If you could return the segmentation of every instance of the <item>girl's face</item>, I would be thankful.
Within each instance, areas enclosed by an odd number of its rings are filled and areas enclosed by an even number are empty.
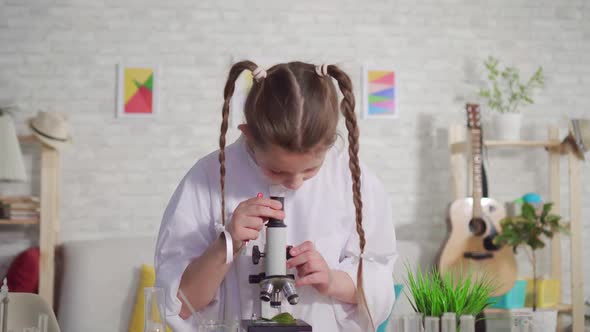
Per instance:
[[[278,146],[272,145],[264,149],[253,147],[251,148],[255,161],[272,184],[279,184],[291,190],[296,190],[302,185],[304,181],[309,179],[316,175],[322,166],[327,150],[326,148],[319,148],[306,153],[295,153],[287,151]]]

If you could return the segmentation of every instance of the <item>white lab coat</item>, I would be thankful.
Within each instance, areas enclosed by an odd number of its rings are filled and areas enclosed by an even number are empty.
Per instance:
[[[217,236],[215,225],[221,220],[218,151],[198,161],[185,176],[174,193],[163,216],[155,253],[156,285],[165,289],[168,324],[176,331],[195,331],[197,319],[193,317],[184,321],[178,316],[181,306],[177,293],[181,276],[189,262],[201,255]],[[311,240],[331,268],[346,271],[356,285],[359,249],[349,167],[348,150],[334,146],[327,152],[325,161],[317,175],[303,183],[299,189],[286,194],[284,207],[287,227],[287,243],[295,246],[307,240]],[[363,224],[367,242],[365,251],[368,258],[364,260],[364,287],[369,308],[376,327],[386,320],[394,303],[393,281],[392,276],[394,263],[397,257],[394,229],[388,195],[378,180],[366,167],[362,167]],[[264,263],[253,265],[251,261],[251,247],[257,244],[263,251],[266,234],[262,231],[257,241],[252,241],[236,257],[213,301],[198,313],[206,319],[231,321],[251,318],[253,313],[260,315],[259,285],[248,284],[248,275],[263,272]],[[283,309],[312,325],[314,331],[369,331],[367,318],[357,307],[320,294],[311,285],[297,289],[301,299],[297,305],[284,304]],[[260,191],[268,198],[270,185],[246,149],[245,141],[240,139],[226,148],[226,210],[232,212],[240,202],[255,196]],[[296,274],[295,269],[288,272]]]

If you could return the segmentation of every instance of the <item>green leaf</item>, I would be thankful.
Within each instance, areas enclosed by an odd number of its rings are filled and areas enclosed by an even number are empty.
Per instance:
[[[553,224],[558,224],[561,218],[560,216],[554,215],[550,215],[545,218],[545,219],[548,223]]]
[[[490,98],[490,91],[488,90],[482,90],[484,89],[480,90],[479,95],[482,97]]]
[[[289,313],[287,312],[283,312],[285,313],[281,313],[274,316],[271,320],[281,324],[292,325],[296,323],[296,321],[294,317]]]
[[[542,212],[541,215],[541,219],[543,219],[547,217],[553,206],[553,203],[545,203],[543,206]]]
[[[522,216],[527,219],[529,220],[533,220],[536,219],[536,215],[535,210],[533,206],[527,202],[525,202],[522,206]]]

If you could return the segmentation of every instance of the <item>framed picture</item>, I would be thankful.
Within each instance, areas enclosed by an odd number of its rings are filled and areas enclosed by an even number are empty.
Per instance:
[[[365,119],[377,118],[380,119],[394,119],[398,117],[399,111],[397,105],[398,96],[397,95],[396,74],[394,70],[369,66],[363,66],[362,81],[363,117]]]
[[[132,65],[126,64],[118,64],[117,95],[117,117],[134,117],[138,118],[153,117],[158,113],[158,84],[159,78],[157,66]]]

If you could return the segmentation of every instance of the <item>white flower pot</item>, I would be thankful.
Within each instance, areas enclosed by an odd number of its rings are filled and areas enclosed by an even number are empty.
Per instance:
[[[532,332],[555,332],[557,329],[557,310],[545,309],[538,309],[532,313]]]
[[[521,140],[521,127],[522,117],[521,113],[502,113],[500,114],[496,114],[494,118],[494,124],[495,138],[499,140]]]

